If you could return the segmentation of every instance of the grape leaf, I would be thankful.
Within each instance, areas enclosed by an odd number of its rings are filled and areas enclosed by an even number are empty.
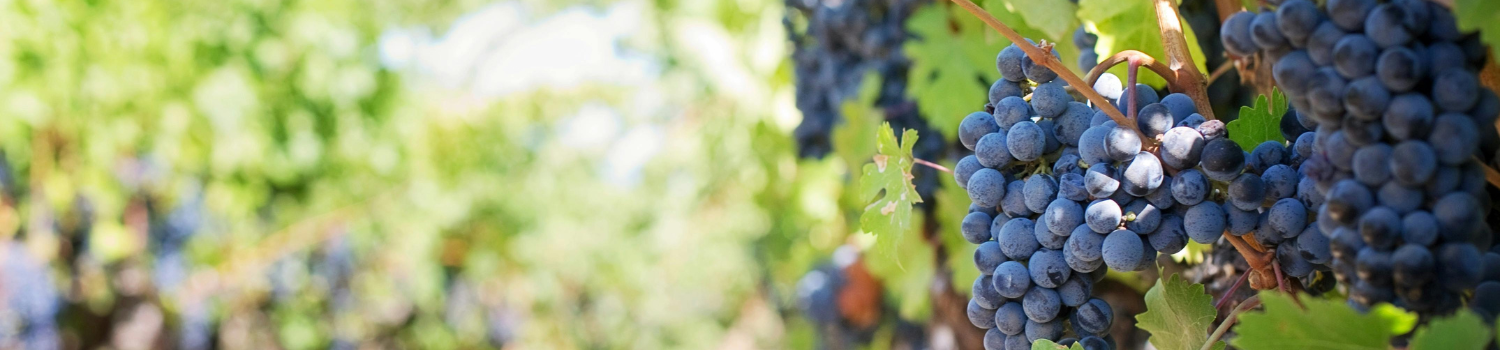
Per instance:
[[[1280,131],[1280,120],[1287,110],[1287,101],[1285,95],[1274,87],[1269,104],[1265,95],[1258,96],[1253,107],[1242,106],[1237,119],[1229,122],[1226,126],[1230,138],[1246,150],[1250,150],[1266,141],[1285,141]]]
[[[1154,3],[1149,1],[1088,0],[1080,0],[1079,5],[1078,17],[1086,23],[1092,23],[1097,29],[1098,40],[1094,49],[1102,57],[1108,57],[1114,53],[1132,49],[1143,52],[1163,62],[1167,61],[1159,27],[1157,25]],[[1204,64],[1205,58],[1192,28],[1179,16],[1190,56],[1200,72],[1208,72]],[[1138,74],[1138,81],[1156,87],[1165,86],[1165,80],[1153,73]],[[1109,70],[1124,80],[1127,65],[1121,64]],[[1150,72],[1143,68],[1140,72]]]
[[[875,71],[865,73],[857,94],[853,99],[846,99],[841,102],[840,111],[845,121],[836,125],[832,134],[833,150],[849,169],[860,169],[876,152],[876,139],[881,122],[885,120],[885,114],[881,109],[874,106],[884,80]]]
[[[1151,334],[1149,342],[1159,349],[1198,349],[1207,341],[1209,332],[1217,315],[1217,311],[1213,306],[1212,297],[1204,292],[1204,287],[1200,284],[1193,284],[1183,279],[1176,273],[1167,278],[1159,280],[1145,295],[1146,311],[1136,316],[1137,326]],[[1224,349],[1223,341],[1214,343],[1213,349]]]
[[[1059,345],[1052,341],[1047,339],[1039,339],[1032,343],[1031,350],[1085,350],[1080,343],[1074,342],[1071,347]]]
[[[877,140],[877,153],[873,158],[873,162],[865,165],[860,180],[860,198],[867,202],[874,201],[867,206],[860,218],[860,228],[862,232],[878,235],[886,233],[904,233],[911,229],[912,204],[923,202],[912,183],[913,148],[918,137],[916,130],[906,129],[899,144],[888,122],[881,126]]]
[[[1077,20],[1075,16],[1078,7],[1074,2],[1067,0],[1004,0],[1007,10],[1015,9],[1011,12],[1017,13],[1020,17],[1025,19],[1025,23],[1044,34],[1044,38],[1056,42],[1059,38],[1070,37],[1077,27]],[[1035,39],[1034,35],[1026,35]],[[985,3],[989,5],[994,1]]]
[[[975,28],[966,30],[964,25],[950,26],[948,6],[926,6],[908,18],[907,29],[920,39],[907,41],[902,50],[913,60],[909,73],[909,93],[916,99],[919,111],[938,130],[957,130],[959,122],[970,113],[981,110],[986,101],[988,88],[984,81],[993,81],[999,78],[999,74],[994,67],[993,58],[1004,45],[985,45],[982,36],[976,37]],[[990,52],[988,61],[976,61],[968,51],[982,49]],[[966,49],[966,45],[976,45],[982,47]],[[958,20],[960,24],[968,21]]]
[[[1357,349],[1388,350],[1391,337],[1408,332],[1416,324],[1416,316],[1388,304],[1380,304],[1363,314],[1350,307],[1342,300],[1321,299],[1303,295],[1299,299],[1305,309],[1289,296],[1273,291],[1267,291],[1260,294],[1264,310],[1243,313],[1235,327],[1236,337],[1230,341],[1234,347],[1245,350],[1318,349]]]
[[[1465,32],[1478,31],[1482,41],[1490,47],[1493,55],[1500,55],[1500,2],[1489,0],[1456,0],[1452,4],[1459,29]]]
[[[927,319],[931,311],[930,293],[934,274],[936,270],[934,252],[924,241],[922,235],[916,230],[908,230],[893,234],[877,235],[865,259],[871,274],[884,283],[889,298],[895,303],[898,313],[903,319],[916,320]],[[918,219],[925,220],[929,218],[918,215]],[[956,283],[956,287],[969,285]],[[861,236],[863,240],[870,236]]]
[[[1427,350],[1438,349],[1451,350],[1482,349],[1494,339],[1491,335],[1490,329],[1484,324],[1483,320],[1471,311],[1464,309],[1454,315],[1434,320],[1417,331],[1412,339],[1409,349],[1414,350]]]

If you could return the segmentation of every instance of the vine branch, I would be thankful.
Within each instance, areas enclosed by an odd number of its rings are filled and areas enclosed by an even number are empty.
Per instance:
[[[1155,0],[1157,20],[1163,45],[1168,61],[1168,66],[1178,74],[1168,79],[1175,81],[1178,88],[1172,91],[1184,93],[1193,100],[1200,114],[1209,120],[1214,120],[1213,110],[1207,94],[1207,86],[1204,76],[1197,68],[1190,53],[1178,15],[1172,0]]]
[[[1244,312],[1262,305],[1258,295],[1246,299],[1245,301],[1241,303],[1225,317],[1225,319],[1215,330],[1209,337],[1199,350],[1209,350],[1213,348],[1213,344],[1220,340],[1232,325],[1237,322],[1238,316]]]
[[[1022,36],[969,0],[951,0],[956,4],[985,23],[993,29],[1014,43],[1034,62],[1050,69],[1112,119],[1116,121],[1119,125],[1135,132],[1143,139],[1146,139],[1135,124],[1127,120],[1123,114],[1106,99],[1080,78],[1074,74],[1056,57],[1036,45],[1031,44]]]
[[[1111,68],[1116,65],[1134,60],[1139,64],[1149,69],[1166,80],[1167,80],[1169,90],[1177,91],[1181,88],[1176,85],[1174,77],[1177,74],[1167,66],[1146,53],[1136,50],[1124,50],[1106,58],[1097,65],[1091,71],[1087,73],[1086,82],[1092,86],[1102,74],[1106,73]]]

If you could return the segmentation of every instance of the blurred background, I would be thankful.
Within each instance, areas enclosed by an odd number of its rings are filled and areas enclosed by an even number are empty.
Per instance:
[[[942,77],[913,66],[901,48],[945,55],[946,41],[908,42],[910,26],[951,33],[971,44],[962,52],[982,69],[1007,42],[947,4],[924,0],[618,0],[228,0],[3,0],[0,8],[0,349],[30,349],[725,348],[974,348],[981,334],[964,318],[974,250],[955,233],[969,201],[945,174],[919,167],[916,181],[923,198],[912,233],[880,236],[859,233],[858,218],[868,201],[856,192],[859,168],[873,156],[879,123],[921,132],[917,155],[950,166],[959,158],[944,131],[981,104],[994,72]],[[1097,287],[1125,321],[1146,286],[1132,274]],[[955,104],[915,106],[908,94],[948,95],[942,84],[973,85]],[[826,29],[871,34],[832,41]],[[918,114],[953,114],[932,126]],[[1014,20],[1003,1],[985,6]],[[1060,44],[1066,62],[1078,58],[1076,49]]]

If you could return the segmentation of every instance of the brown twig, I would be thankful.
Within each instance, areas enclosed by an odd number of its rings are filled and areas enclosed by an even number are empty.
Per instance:
[[[1116,121],[1121,126],[1131,130],[1144,137],[1135,124],[1126,122],[1124,115],[1106,99],[1080,78],[1074,74],[1056,57],[1036,45],[1032,45],[1022,36],[969,0],[951,0],[966,11],[975,16],[1006,38],[1016,44],[1032,61],[1050,69],[1107,115]]]
[[[1260,300],[1258,296],[1252,296],[1240,304],[1226,316],[1224,321],[1219,325],[1206,341],[1200,350],[1208,350],[1213,348],[1213,344],[1220,340],[1232,325],[1237,322],[1238,315],[1261,305]]]
[[[1273,262],[1268,252],[1253,247],[1242,238],[1231,234],[1227,230],[1223,234],[1246,261],[1252,270],[1246,272],[1259,274],[1263,278],[1274,276],[1274,272],[1270,266]],[[1259,290],[1272,288],[1276,285],[1266,285],[1263,280],[1251,280],[1251,287]]]
[[[941,165],[928,161],[918,158],[913,158],[915,163],[922,165],[947,173],[952,173],[952,170]]]
[[[1240,278],[1223,294],[1220,300],[1216,304],[1214,308],[1217,310],[1221,309],[1233,295],[1245,282],[1249,276],[1248,270],[1246,273],[1242,273]]]
[[[1215,119],[1207,93],[1207,85],[1203,75],[1198,69],[1190,53],[1188,44],[1185,39],[1184,32],[1175,7],[1176,1],[1168,0],[1155,0],[1157,18],[1164,51],[1169,61],[1168,65],[1177,73],[1173,78],[1181,90],[1173,90],[1185,94],[1193,100],[1200,114],[1209,120]]]
[[[1169,90],[1177,91],[1179,88],[1174,81],[1175,72],[1170,67],[1156,60],[1148,54],[1135,50],[1124,50],[1104,59],[1089,72],[1086,77],[1086,82],[1092,86],[1102,74],[1106,73],[1110,68],[1121,63],[1125,63],[1133,60],[1160,76],[1167,81]]]
[[[1211,85],[1211,84],[1221,77],[1233,68],[1234,68],[1234,60],[1227,60],[1223,63],[1211,73],[1206,83]]]
[[[1491,185],[1500,188],[1500,172],[1486,164],[1483,160],[1479,159],[1478,156],[1474,156],[1473,160],[1479,164],[1483,170],[1487,181]]]

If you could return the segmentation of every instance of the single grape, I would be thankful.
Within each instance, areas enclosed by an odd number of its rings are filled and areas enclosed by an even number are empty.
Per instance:
[[[1046,339],[1053,340],[1057,339],[1063,335],[1064,329],[1063,323],[1059,320],[1055,320],[1051,322],[1038,322],[1034,320],[1028,320],[1025,331],[1026,337],[1024,338],[1032,343],[1039,339]]]
[[[1160,151],[1162,162],[1168,166],[1178,169],[1189,169],[1197,166],[1206,143],[1205,139],[1196,130],[1186,127],[1176,127],[1171,129],[1163,136]]]
[[[1005,343],[1008,336],[996,329],[987,330],[983,339],[983,345],[985,350],[1005,350]]]
[[[1355,261],[1356,275],[1363,281],[1379,287],[1390,287],[1393,271],[1392,253],[1386,251],[1380,251],[1372,247],[1365,247],[1358,252]]]
[[[976,301],[983,307],[987,309],[993,309],[997,308],[1007,301],[993,289],[992,276],[988,274],[985,274],[976,279],[971,288],[971,292],[972,298]]]
[[[1297,277],[1306,277],[1314,271],[1314,265],[1304,258],[1293,244],[1282,244],[1275,248],[1276,261],[1285,275]]]
[[[1253,171],[1258,173],[1263,171],[1273,165],[1284,163],[1287,159],[1284,146],[1279,141],[1266,141],[1254,147],[1247,161],[1248,165]]]
[[[1382,185],[1376,193],[1377,200],[1380,205],[1391,209],[1402,214],[1408,213],[1416,209],[1421,206],[1424,198],[1421,190],[1407,187],[1395,182],[1387,182]]]
[[[1285,237],[1295,236],[1304,230],[1308,221],[1306,207],[1298,200],[1291,198],[1284,198],[1275,202],[1267,212],[1270,226]]]
[[[1365,121],[1379,121],[1392,96],[1377,76],[1367,76],[1352,80],[1345,86],[1344,103],[1345,109],[1350,115]]]
[[[1428,141],[1441,164],[1448,165],[1459,165],[1465,163],[1475,155],[1479,148],[1479,128],[1467,114],[1445,113],[1437,117],[1432,126]]]
[[[1229,204],[1221,206],[1227,215],[1228,230],[1232,235],[1240,236],[1254,231],[1259,224],[1260,218],[1258,211],[1248,211],[1239,209]]]
[[[1466,112],[1477,103],[1479,95],[1478,91],[1479,85],[1478,81],[1474,74],[1460,68],[1447,68],[1434,76],[1430,95],[1433,99],[1434,105],[1445,111],[1456,112]]]
[[[1065,91],[1061,82],[1048,83],[1040,84],[1032,91],[1031,105],[1032,109],[1039,115],[1045,118],[1052,118],[1060,115],[1067,110],[1069,103],[1075,100]]]
[[[1005,196],[1002,199],[1000,207],[1005,213],[1013,217],[1026,217],[1034,214],[1025,205],[1024,191],[1025,181],[1019,180],[1009,182],[1006,186]]]
[[[1454,292],[1460,292],[1471,289],[1478,285],[1483,276],[1483,265],[1475,262],[1480,262],[1482,257],[1477,248],[1470,244],[1462,243],[1449,243],[1441,246],[1437,251],[1437,273],[1436,280],[1445,288]]]
[[[1282,3],[1275,12],[1277,27],[1290,43],[1298,47],[1304,46],[1308,41],[1317,27],[1323,20],[1322,15],[1315,3],[1307,0],[1290,0]]]
[[[1104,145],[1111,128],[1104,126],[1093,126],[1086,130],[1080,135],[1078,148],[1079,154],[1084,162],[1090,164],[1110,162],[1113,161],[1105,151]]]
[[[1021,86],[1017,83],[1002,78],[993,83],[988,93],[988,102],[992,105],[998,105],[1001,100],[1008,97],[1015,97],[1020,98],[1024,96],[1024,92]]]
[[[1434,118],[1434,109],[1430,100],[1422,94],[1412,93],[1405,93],[1393,97],[1392,100],[1382,118],[1382,122],[1390,136],[1400,140],[1422,139],[1426,137]]]
[[[1032,61],[1029,56],[1023,56],[1021,62],[1024,75],[1029,79],[1038,83],[1045,83],[1053,81],[1058,75],[1050,69],[1042,65],[1037,64]],[[1054,47],[1051,53],[1053,57],[1060,57]]]
[[[1049,215],[1044,213],[1036,218],[1038,224],[1034,225],[1033,235],[1043,249],[1050,249],[1055,250],[1063,248],[1067,237],[1054,234],[1048,229],[1046,223],[1049,219]]]
[[[1134,232],[1122,229],[1112,232],[1106,236],[1102,248],[1102,255],[1106,265],[1110,268],[1119,271],[1135,271],[1141,266],[1145,248],[1140,236]]]
[[[1220,30],[1220,38],[1224,45],[1225,51],[1236,56],[1249,56],[1254,55],[1259,48],[1251,37],[1251,27],[1256,15],[1252,13],[1242,11],[1235,14],[1224,20]]]
[[[1040,247],[1040,243],[1036,240],[1034,232],[1035,223],[1030,219],[1023,217],[1017,217],[1005,223],[996,239],[1004,255],[1012,260],[1026,260]]]
[[[1432,148],[1425,142],[1414,140],[1408,140],[1398,144],[1393,148],[1389,162],[1389,169],[1394,180],[1407,186],[1419,186],[1431,179],[1436,170],[1437,164],[1436,155]]]
[[[1154,138],[1163,134],[1175,123],[1170,110],[1164,105],[1160,103],[1153,103],[1142,108],[1136,119],[1138,128],[1149,138]]]
[[[1000,199],[1004,196],[1006,189],[1004,176],[999,172],[992,169],[987,168],[976,171],[969,179],[967,189],[970,198],[974,203],[983,207],[995,207],[999,205]]]
[[[1439,224],[1437,218],[1427,211],[1415,211],[1406,214],[1403,218],[1402,229],[1402,240],[1409,244],[1415,244],[1425,246],[1432,246],[1437,240],[1439,236]]]
[[[1309,76],[1307,92],[1308,98],[1308,109],[1306,109],[1318,123],[1334,126],[1339,125],[1343,119],[1344,109],[1343,97],[1348,81],[1331,66],[1323,66],[1316,70],[1313,75]]]
[[[1364,25],[1368,15],[1377,5],[1375,0],[1330,0],[1326,2],[1326,12],[1331,22],[1337,25],[1342,29],[1348,31],[1359,31],[1364,29]]]
[[[1319,65],[1330,65],[1333,61],[1333,49],[1339,39],[1340,39],[1346,34],[1344,30],[1334,23],[1330,21],[1324,21],[1317,25],[1307,40],[1306,49],[1313,62]]]
[[[1358,253],[1366,248],[1366,246],[1363,240],[1356,231],[1346,226],[1341,226],[1333,230],[1330,239],[1329,247],[1331,255],[1335,261],[1352,261],[1356,259]]]
[[[1172,196],[1170,187],[1173,182],[1174,178],[1170,176],[1164,175],[1161,185],[1143,197],[1147,202],[1162,210],[1172,209],[1176,202]]]
[[[959,137],[962,144],[969,150],[974,150],[977,142],[981,137],[1000,130],[1000,129],[993,121],[994,117],[988,113],[982,112],[974,112],[965,117],[960,124],[959,131]]]
[[[1093,89],[1105,98],[1111,100],[1117,100],[1124,94],[1123,82],[1119,77],[1111,73],[1102,73],[1093,85]]]
[[[1087,302],[1091,294],[1092,283],[1087,281],[1087,277],[1074,275],[1057,288],[1056,291],[1059,295],[1062,304],[1067,307],[1077,307]]]
[[[982,166],[990,168],[1003,169],[1007,167],[1015,160],[1007,148],[1006,142],[1007,134],[1005,130],[1000,131],[986,135],[980,139],[975,148],[975,155]]]
[[[1271,11],[1264,11],[1257,14],[1253,19],[1251,23],[1251,39],[1261,50],[1271,50],[1282,49],[1290,44],[1279,28],[1277,21],[1277,16]]]
[[[1344,78],[1354,80],[1372,74],[1373,72],[1379,50],[1377,46],[1370,38],[1363,34],[1347,34],[1335,44],[1333,54],[1333,66]]]
[[[1272,76],[1278,86],[1284,87],[1288,93],[1301,94],[1307,91],[1309,80],[1317,68],[1308,52],[1304,50],[1295,50],[1278,59],[1272,70]]]
[[[1067,237],[1075,228],[1083,223],[1084,212],[1083,207],[1076,202],[1063,198],[1059,198],[1052,201],[1045,209],[1046,214],[1048,218],[1045,222],[1046,226],[1050,232],[1056,235]]]
[[[1202,160],[1202,165],[1205,170],[1217,172],[1237,172],[1245,165],[1245,156],[1238,144],[1226,138],[1218,138],[1210,141],[1205,145]]]
[[[1071,232],[1065,245],[1065,250],[1071,251],[1073,255],[1085,261],[1094,261],[1102,259],[1101,249],[1105,236],[1092,230],[1085,225],[1080,225]]]
[[[1366,187],[1353,180],[1341,180],[1328,192],[1325,204],[1329,212],[1329,218],[1341,223],[1348,225],[1354,224],[1362,213],[1373,205],[1373,196]]]
[[[1320,232],[1317,226],[1308,226],[1302,233],[1297,236],[1296,247],[1303,258],[1312,263],[1322,265],[1327,264],[1332,258],[1328,237]]]
[[[984,308],[975,300],[971,299],[967,308],[967,314],[969,319],[974,326],[983,329],[987,329],[994,328],[994,318],[992,317],[994,310]]]
[[[1021,301],[1012,301],[1000,306],[995,312],[994,317],[996,324],[996,329],[1007,335],[1019,335],[1024,331],[1026,316]]]
[[[1006,298],[1017,299],[1025,295],[1032,285],[1032,281],[1030,277],[1029,272],[1025,265],[1017,261],[1008,261],[999,265],[992,275],[993,288],[1001,295]]]
[[[1484,224],[1482,207],[1472,194],[1458,192],[1445,194],[1432,205],[1432,212],[1440,228],[1440,235],[1443,240],[1448,243],[1469,241],[1479,231],[1479,227]]]
[[[1399,5],[1392,3],[1378,5],[1372,9],[1364,23],[1364,31],[1381,49],[1401,46],[1406,44],[1412,40],[1413,35],[1403,23],[1407,16],[1407,11]]]
[[[1081,161],[1080,155],[1075,152],[1072,153],[1065,151],[1059,157],[1053,164],[1052,170],[1055,176],[1061,177],[1062,175],[1070,173],[1081,175],[1085,173],[1084,165]]]
[[[1064,260],[1061,250],[1042,249],[1033,254],[1028,263],[1029,272],[1034,284],[1043,288],[1057,288],[1070,277],[1071,271]]]
[[[1087,201],[1089,197],[1089,193],[1086,187],[1084,176],[1076,173],[1063,173],[1059,178],[1059,189],[1058,194],[1059,198],[1077,202],[1082,202]]]
[[[1119,126],[1110,128],[1103,144],[1105,153],[1113,160],[1122,162],[1131,160],[1140,152],[1142,144],[1141,140],[1135,132]]]
[[[1102,334],[1107,333],[1112,324],[1113,316],[1112,307],[1102,299],[1094,298],[1077,308],[1073,316],[1076,321],[1075,326],[1079,326],[1074,329],[1082,333],[1095,334]]]
[[[1092,116],[1093,112],[1085,103],[1076,102],[1069,102],[1066,110],[1054,119],[1055,122],[1053,131],[1060,142],[1066,145],[1076,147],[1080,145],[1080,140],[1083,132],[1089,128],[1089,121]]]
[[[1133,217],[1133,220],[1125,221],[1126,229],[1136,232],[1144,232],[1148,233],[1156,230],[1161,222],[1163,213],[1159,209],[1145,201],[1140,199],[1136,199],[1128,203],[1122,209],[1126,217]]]
[[[1260,208],[1265,197],[1265,186],[1260,177],[1253,174],[1242,174],[1231,182],[1228,187],[1228,193],[1231,204],[1237,208],[1248,211]]]
[[[1023,191],[1025,205],[1029,211],[1036,213],[1044,212],[1048,206],[1055,198],[1058,188],[1056,180],[1051,175],[1041,174],[1034,174],[1026,179]]]
[[[1156,230],[1150,233],[1147,238],[1148,243],[1156,250],[1164,254],[1174,254],[1185,248],[1189,238],[1186,233],[1184,226],[1184,219],[1180,216],[1173,214],[1169,214],[1164,217]]]
[[[961,232],[966,241],[975,244],[980,244],[990,240],[990,234],[989,227],[993,219],[990,215],[980,212],[971,212],[964,217],[961,226]]]
[[[1121,175],[1124,181],[1120,181],[1125,192],[1133,196],[1144,196],[1160,187],[1164,179],[1165,174],[1158,159],[1150,152],[1138,152],[1126,166]]]
[[[1276,164],[1266,169],[1261,175],[1261,180],[1266,185],[1265,200],[1269,202],[1284,198],[1292,198],[1296,193],[1297,184],[1300,180],[1296,171],[1290,166],[1283,164]]]
[[[1226,228],[1227,214],[1219,204],[1210,201],[1197,204],[1187,210],[1183,221],[1186,234],[1196,242],[1207,244],[1215,242]]]
[[[1395,250],[1392,256],[1393,281],[1398,288],[1419,288],[1430,280],[1435,273],[1435,259],[1427,247],[1413,244],[1406,244]]]
[[[1384,50],[1377,60],[1376,73],[1381,83],[1392,92],[1403,92],[1410,91],[1425,77],[1426,69],[1423,65],[1422,59],[1417,53],[1406,47],[1392,47]]]
[[[1101,233],[1113,232],[1120,224],[1123,213],[1121,208],[1115,201],[1104,199],[1102,200],[1097,200],[1089,204],[1085,211],[1085,220],[1090,228],[1096,232]]]
[[[1104,163],[1098,163],[1089,167],[1088,171],[1084,176],[1085,187],[1093,198],[1107,198],[1114,194],[1119,188],[1121,184],[1113,175],[1114,172],[1108,164]]]
[[[1400,237],[1403,223],[1400,214],[1389,208],[1381,207],[1375,207],[1361,215],[1357,225],[1359,232],[1367,245],[1378,250],[1388,250],[1393,248]]]
[[[1022,69],[1022,59],[1026,56],[1023,50],[1014,44],[1011,44],[1000,51],[997,57],[997,69],[1006,80],[1014,82],[1021,82],[1027,79]]]
[[[1011,154],[1016,160],[1023,161],[1032,161],[1041,157],[1045,147],[1045,137],[1043,129],[1032,121],[1021,121],[1010,127],[1006,136],[1006,145]]]
[[[1207,121],[1201,114],[1196,113],[1192,113],[1181,121],[1178,122],[1174,127],[1184,127],[1191,128],[1195,129]]]

